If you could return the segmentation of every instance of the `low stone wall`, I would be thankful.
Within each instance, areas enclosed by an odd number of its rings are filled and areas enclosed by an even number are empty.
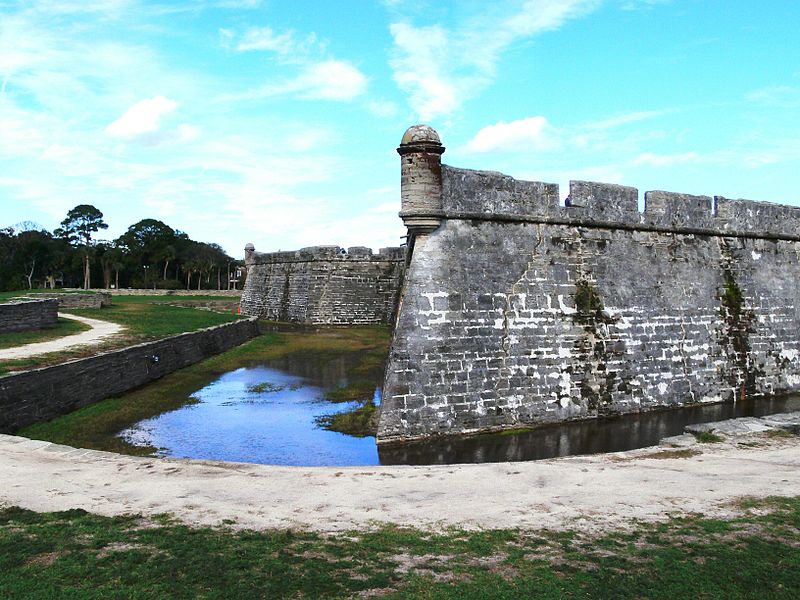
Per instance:
[[[55,326],[57,322],[58,302],[54,300],[40,300],[21,300],[0,304],[0,333],[34,330]]]
[[[238,297],[242,296],[242,290],[187,290],[183,289],[175,290],[162,290],[121,288],[119,289],[99,289],[97,291],[119,296],[205,296]]]
[[[107,292],[85,293],[68,293],[49,293],[32,295],[27,297],[38,299],[40,298],[53,299],[57,301],[59,309],[86,309],[99,308],[111,305],[112,301],[111,294]]]
[[[183,334],[53,366],[25,372],[0,379],[0,433],[13,433],[23,427],[38,422],[46,421],[106,398],[120,394],[248,341],[259,334],[256,319],[246,319],[198,331]]]

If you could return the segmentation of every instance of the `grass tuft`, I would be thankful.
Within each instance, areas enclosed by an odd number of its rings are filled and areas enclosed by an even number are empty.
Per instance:
[[[693,433],[698,442],[705,443],[718,443],[723,441],[725,439],[723,437],[717,434],[711,432],[705,431],[703,432]]]

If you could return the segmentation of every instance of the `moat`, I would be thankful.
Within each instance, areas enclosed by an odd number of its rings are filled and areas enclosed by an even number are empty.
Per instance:
[[[353,410],[371,398],[350,402],[332,402],[326,399],[332,391],[349,385],[348,375],[359,358],[355,352],[337,356],[308,352],[290,354],[277,359],[229,371],[190,396],[185,406],[139,423],[120,434],[130,443],[158,448],[158,456],[223,460],[280,465],[324,466],[469,463],[536,460],[561,456],[621,451],[657,444],[661,438],[682,433],[685,425],[742,416],[755,416],[800,409],[800,395],[741,403],[708,405],[612,418],[550,425],[527,431],[443,439],[399,446],[377,447],[374,436],[358,437],[324,429],[323,422],[330,415]],[[373,403],[380,404],[380,379],[372,374]]]

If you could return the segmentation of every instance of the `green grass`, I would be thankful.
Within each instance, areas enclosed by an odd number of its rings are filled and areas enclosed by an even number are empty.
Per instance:
[[[115,322],[128,328],[128,337],[138,337],[140,341],[159,338],[230,322],[239,318],[232,310],[229,314],[223,314],[170,305],[169,300],[158,296],[115,296],[111,306],[100,309],[76,309],[67,311],[71,314]]]
[[[30,292],[27,290],[23,290],[25,291],[20,291],[0,292],[0,302],[5,302],[23,296]]]
[[[711,433],[713,432],[704,431],[693,434],[698,442],[705,443],[717,443],[723,441],[723,437],[717,434]]]
[[[0,333],[0,349],[11,348],[29,344],[48,341],[89,330],[90,326],[74,320],[62,318],[58,318],[58,321],[55,327],[37,330],[20,332]]]
[[[193,394],[227,372],[293,353],[326,353],[359,352],[370,356],[381,353],[385,356],[388,350],[388,330],[380,327],[354,328],[323,330],[312,333],[268,333],[226,352],[168,375],[148,385],[117,398],[111,398],[83,408],[48,422],[32,425],[17,432],[23,436],[73,446],[138,455],[152,454],[156,449],[148,446],[133,446],[117,436],[118,432],[140,421],[186,405]],[[373,369],[372,359],[366,359],[367,366]],[[375,383],[367,396],[371,400]]]
[[[378,423],[378,409],[372,401],[367,401],[353,410],[322,416],[316,418],[317,425],[329,430],[338,432],[358,437],[363,437],[376,434]]]
[[[86,599],[115,598],[348,598],[363,595],[384,598],[442,599],[595,598],[669,600],[694,599],[796,599],[800,584],[800,498],[777,498],[742,502],[743,516],[729,520],[682,517],[663,523],[592,535],[571,531],[449,531],[438,533],[386,526],[381,529],[328,535],[292,530],[236,531],[229,528],[191,528],[162,517],[99,517],[79,510],[40,514],[16,508],[0,510],[0,597],[23,599],[46,598]]]

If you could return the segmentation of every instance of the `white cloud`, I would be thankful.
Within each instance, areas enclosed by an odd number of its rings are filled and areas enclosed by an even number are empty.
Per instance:
[[[276,52],[280,54],[284,54],[290,52],[295,46],[291,32],[285,32],[281,34],[275,34],[273,30],[269,27],[252,28],[245,32],[241,39],[236,46],[237,50],[242,51],[263,50]]]
[[[646,152],[638,156],[634,159],[633,164],[638,165],[645,165],[661,167],[689,163],[698,163],[701,157],[697,152],[693,152],[665,155],[661,155],[650,152]]]
[[[467,143],[466,148],[467,152],[479,153],[527,149],[549,149],[558,145],[558,140],[554,137],[552,128],[544,116],[535,116],[506,123],[502,121],[483,128]]]
[[[251,100],[284,95],[295,95],[308,99],[320,99],[336,101],[349,101],[365,93],[368,85],[368,79],[357,67],[345,61],[337,60],[329,60],[308,64],[296,77],[277,84],[268,84],[258,88],[239,93],[231,93],[220,96],[216,100],[223,102],[228,101]]]
[[[496,4],[481,18],[471,20],[466,24],[451,30],[438,25],[418,27],[402,20],[391,24],[390,29],[394,44],[390,63],[396,83],[409,97],[409,103],[420,119],[426,121],[450,115],[459,108],[465,100],[475,95],[492,81],[499,57],[505,49],[518,40],[561,27],[566,22],[590,11],[599,5],[599,0],[527,0],[508,16],[498,18]]]
[[[639,111],[621,114],[584,125],[585,129],[598,130],[603,130],[610,129],[633,123],[658,117],[667,113],[669,111],[661,110],[655,111]]]
[[[390,64],[394,72],[394,79],[402,90],[409,94],[409,102],[421,119],[426,121],[441,115],[448,115],[460,105],[458,86],[465,87],[466,81],[453,80],[448,76],[446,62],[442,62],[448,54],[451,43],[449,34],[439,26],[416,28],[406,23],[395,23],[390,26],[390,31],[394,39],[395,49]]]
[[[310,65],[291,85],[295,87],[304,97],[343,101],[350,100],[364,93],[367,87],[367,78],[362,72],[350,63],[339,60],[330,60]]]
[[[394,102],[382,99],[376,99],[369,102],[367,105],[368,110],[373,114],[379,117],[390,118],[395,116],[399,113],[397,105]]]
[[[763,104],[767,106],[779,108],[793,108],[800,107],[800,88],[783,85],[777,86],[768,86],[751,92],[746,95],[746,99],[751,102]]]
[[[289,135],[286,142],[286,146],[291,150],[297,152],[307,152],[316,148],[327,139],[329,135],[327,131],[320,129],[308,129],[296,132]]]
[[[288,62],[298,62],[315,52],[320,53],[324,50],[325,44],[320,42],[314,32],[310,33],[299,39],[294,31],[289,30],[278,33],[268,26],[263,27],[251,27],[240,35],[229,29],[220,29],[220,34],[223,46],[227,48],[234,47],[238,52],[259,51],[273,52]]]
[[[163,96],[157,96],[152,98],[141,100],[129,108],[121,117],[110,124],[105,129],[106,133],[113,137],[123,139],[132,139],[144,135],[158,132],[161,126],[161,118],[177,109],[178,103]]]
[[[628,11],[646,9],[651,9],[659,5],[669,4],[673,0],[623,0],[621,4],[621,8]]]

